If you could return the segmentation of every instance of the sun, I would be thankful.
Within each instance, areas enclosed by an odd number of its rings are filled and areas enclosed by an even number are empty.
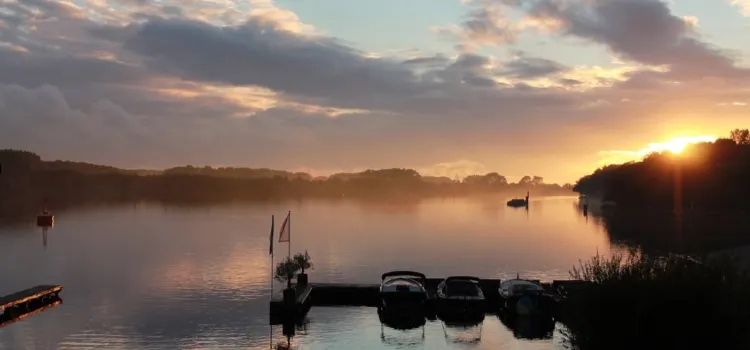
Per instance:
[[[676,137],[670,140],[658,143],[650,143],[647,148],[642,149],[639,153],[645,155],[656,152],[663,152],[668,151],[679,155],[688,145],[703,142],[714,142],[718,138],[711,136],[695,136],[693,137]]]
[[[615,150],[599,151],[601,158],[598,165],[602,166],[612,164],[620,164],[632,161],[638,161],[643,159],[653,153],[669,152],[676,155],[680,155],[685,150],[688,145],[707,142],[715,142],[718,138],[714,136],[679,136],[665,141],[649,143],[647,146],[638,150]]]

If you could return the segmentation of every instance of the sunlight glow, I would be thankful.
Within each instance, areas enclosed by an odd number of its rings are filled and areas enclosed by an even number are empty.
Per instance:
[[[678,137],[662,142],[651,143],[646,147],[636,151],[624,150],[612,150],[599,152],[601,157],[599,164],[600,166],[612,164],[619,164],[631,161],[637,161],[642,159],[652,153],[669,152],[676,154],[680,154],[687,146],[691,144],[716,141],[718,137],[712,136],[694,136],[690,137]]]
[[[678,137],[668,141],[659,143],[650,143],[647,148],[640,150],[639,155],[644,156],[656,152],[660,152],[669,151],[676,154],[681,153],[687,145],[696,143],[709,142],[714,142],[718,138],[711,136],[698,136],[694,137]]]

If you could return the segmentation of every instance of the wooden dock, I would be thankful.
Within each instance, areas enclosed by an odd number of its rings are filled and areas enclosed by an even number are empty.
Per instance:
[[[270,303],[271,324],[276,324],[288,316],[303,317],[312,306],[353,306],[376,307],[380,304],[379,284],[352,284],[330,283],[311,283],[305,286],[294,285],[296,292],[296,299],[294,305],[285,306],[280,294],[274,297]],[[554,299],[559,302],[563,301],[566,295],[586,283],[581,281],[567,280],[557,280],[550,283],[541,283]],[[481,279],[480,284],[486,299],[488,312],[496,312],[500,307],[500,297],[499,293],[500,279]],[[437,286],[444,279],[440,278],[428,278],[425,284],[428,294],[428,307],[434,303]],[[540,281],[532,280],[539,283]]]
[[[4,310],[0,316],[0,327],[16,321],[17,320],[42,311],[47,309],[47,306],[55,306],[61,302],[59,295],[63,287],[59,285],[40,285],[18,292],[0,297],[0,309]]]

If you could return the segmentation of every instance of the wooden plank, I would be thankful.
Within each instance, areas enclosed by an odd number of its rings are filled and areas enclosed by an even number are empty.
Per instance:
[[[309,296],[312,289],[312,286],[308,284],[300,291],[298,288],[298,292],[296,295],[296,303],[299,304],[304,304],[306,300]]]
[[[62,299],[58,299],[54,301],[39,308],[32,310],[31,311],[17,316],[4,318],[5,314],[0,315],[0,328],[4,327],[36,314],[38,314],[52,308],[56,307],[62,303]]]
[[[4,296],[0,298],[0,309],[6,309],[29,301],[38,298],[53,294],[57,294],[62,290],[62,286],[58,285],[40,285],[25,290]]]

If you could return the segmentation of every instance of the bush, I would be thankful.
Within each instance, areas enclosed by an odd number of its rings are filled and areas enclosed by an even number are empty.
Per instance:
[[[703,343],[709,348],[734,349],[747,349],[750,344],[750,280],[746,272],[737,269],[731,261],[713,262],[709,264],[684,256],[651,257],[631,251],[627,256],[618,255],[608,258],[599,255],[571,270],[571,277],[594,283],[569,296],[562,309],[561,320],[567,327],[564,333],[569,347],[582,350],[595,349],[666,349],[693,348]]]
[[[300,253],[296,254],[293,258],[294,260],[300,268],[301,269],[301,273],[305,273],[306,268],[307,269],[311,269],[313,268],[313,264],[310,256],[307,251],[306,249],[304,253],[305,254]]]
[[[287,282],[287,288],[291,288],[291,282],[297,274],[300,268],[296,260],[295,260],[288,257],[283,260],[277,264],[275,271],[274,277],[278,282]]]

